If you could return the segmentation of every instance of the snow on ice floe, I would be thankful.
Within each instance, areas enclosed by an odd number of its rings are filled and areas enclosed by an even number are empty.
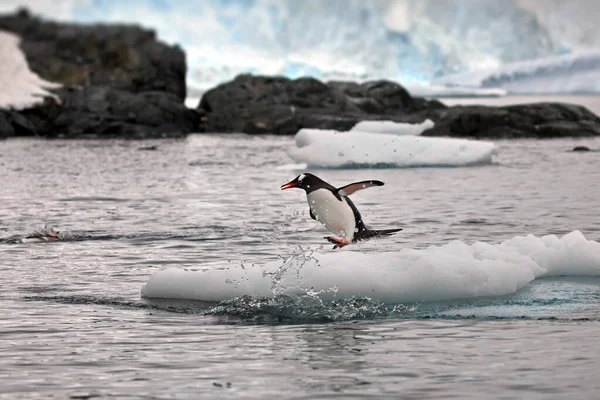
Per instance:
[[[43,80],[29,69],[25,56],[19,46],[20,41],[19,37],[11,33],[0,30],[0,77],[0,86],[3,88],[0,91],[0,109],[24,109],[43,102],[43,97],[57,97],[45,89],[60,87],[60,85]]]
[[[440,166],[455,167],[489,163],[496,152],[496,147],[493,143],[463,139],[430,137],[426,137],[411,135],[392,135],[385,133],[377,133],[353,131],[341,132],[330,130],[302,129],[295,135],[295,146],[288,153],[293,160],[299,163],[305,163],[312,168],[341,168],[386,167],[398,168],[409,167],[429,167]]]
[[[245,267],[239,266],[221,270],[193,271],[171,268],[155,273],[142,289],[142,297],[197,300],[214,302],[227,300],[246,295],[256,298],[268,298],[277,295],[318,295],[325,300],[367,296],[373,300],[391,304],[462,299],[505,295],[514,293],[536,278],[563,275],[577,275],[600,276],[600,243],[586,239],[580,231],[574,231],[559,238],[553,235],[538,237],[532,235],[515,237],[498,244],[478,242],[470,245],[457,241],[420,250],[412,249],[381,253],[361,253],[358,246],[339,251],[306,252],[259,266]]]
[[[414,136],[419,135],[426,130],[433,128],[435,124],[429,119],[427,119],[419,124],[404,123],[384,120],[385,121],[360,121],[349,130],[354,131],[376,133],[384,133],[400,135],[412,135]]]

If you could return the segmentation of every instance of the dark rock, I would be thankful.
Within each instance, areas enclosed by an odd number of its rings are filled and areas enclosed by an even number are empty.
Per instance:
[[[36,126],[30,121],[18,112],[12,111],[9,113],[12,125],[16,135],[21,136],[36,136],[38,133]]]
[[[300,128],[312,128],[348,130],[359,121],[369,119],[412,120],[411,115],[427,109],[445,109],[444,105],[438,102],[414,98],[400,85],[387,81],[368,82],[361,84],[350,82],[330,82],[326,84],[312,78],[304,78],[293,80],[287,78],[245,75],[240,75],[233,80],[208,91],[202,97],[198,109],[206,113],[205,132],[233,132],[287,134],[295,134]]]
[[[9,137],[15,135],[15,131],[13,127],[11,122],[8,117],[9,112],[1,110],[0,111],[0,139]]]
[[[133,93],[104,86],[91,86],[93,87],[75,89],[67,88],[57,91],[63,103],[58,105],[53,99],[46,99],[43,105],[22,112],[23,117],[28,119],[40,135],[51,137],[76,137],[84,135],[133,137],[137,138],[171,136],[177,136],[196,131],[201,121],[202,114],[195,110],[188,109],[172,94],[165,92],[151,92]]]
[[[572,149],[573,152],[588,152],[592,150],[589,147],[585,146],[577,146]]]
[[[34,123],[29,120],[20,113],[13,110],[0,110],[0,138],[14,136],[33,136],[37,135],[37,129]]]
[[[164,91],[172,94],[182,101],[186,98],[186,86],[185,82],[186,68],[185,54],[179,47],[167,45],[158,41],[155,32],[137,26],[119,25],[84,25],[48,22],[32,16],[25,9],[14,14],[0,15],[0,29],[12,32],[21,37],[21,45],[31,69],[46,80],[63,84],[86,86],[105,85],[135,93],[150,91]]]
[[[583,106],[559,103],[532,103],[532,104],[498,107],[476,106],[458,106],[421,113],[422,118],[431,118],[437,125],[422,134],[426,136],[448,136],[482,138],[548,138],[594,136],[600,135],[600,118]]]
[[[47,22],[31,16],[27,11],[22,10],[16,14],[0,15],[0,28],[21,35],[21,45],[31,69],[46,80],[65,84],[62,88],[52,90],[58,97],[44,99],[43,104],[21,111],[0,111],[0,136],[14,136],[79,137],[83,136],[110,137],[114,136],[135,138],[177,136],[200,130],[204,113],[186,108],[183,103],[186,93],[185,78],[186,70],[185,55],[181,49],[158,42],[154,32],[134,26],[112,25],[82,25]]]
[[[207,113],[205,130],[212,132],[230,132],[294,134],[301,128],[348,130],[360,120],[386,120],[415,123],[429,118],[435,122],[435,127],[422,134],[428,136],[449,136],[483,138],[543,138],[589,136],[600,136],[600,119],[584,107],[576,105],[557,103],[540,103],[500,107],[476,106],[460,106],[448,107],[437,101],[414,98],[400,85],[387,81],[378,81],[361,83],[333,81],[326,84],[310,78],[291,80],[281,77],[272,77],[241,75],[231,81],[206,92],[197,108]]]

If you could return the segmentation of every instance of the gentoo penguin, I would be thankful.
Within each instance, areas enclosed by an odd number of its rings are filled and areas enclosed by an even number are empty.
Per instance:
[[[23,239],[22,240],[23,244],[24,242],[39,241],[54,241],[61,240],[61,237],[59,235],[60,231],[52,231],[48,233],[41,233],[28,236],[27,236]]]
[[[378,236],[384,236],[403,230],[401,229],[371,230],[366,227],[358,210],[348,196],[359,190],[376,186],[384,186],[383,182],[375,180],[357,182],[338,188],[309,173],[302,173],[293,180],[281,186],[282,191],[292,188],[302,188],[306,193],[311,218],[320,222],[330,231],[340,237],[324,237],[329,241],[335,244],[334,249],[362,240]]]

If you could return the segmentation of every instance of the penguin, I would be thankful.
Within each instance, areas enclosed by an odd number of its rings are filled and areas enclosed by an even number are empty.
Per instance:
[[[51,227],[46,224],[42,230],[33,234],[20,239],[20,243],[36,242],[47,241],[57,241],[62,239],[61,234],[60,236],[60,231],[56,231]]]
[[[320,222],[338,237],[330,236],[324,238],[336,245],[332,248],[337,249],[358,241],[380,236],[386,236],[402,230],[402,228],[381,230],[373,230],[366,227],[358,210],[348,196],[359,190],[377,186],[384,186],[383,182],[375,180],[357,182],[338,188],[309,173],[302,173],[293,180],[281,186],[281,190],[296,188],[303,189],[306,193],[311,218]]]
[[[49,241],[56,241],[61,240],[60,233],[59,231],[52,231],[48,233],[43,233],[31,235],[26,237],[22,239],[22,243],[30,242]]]

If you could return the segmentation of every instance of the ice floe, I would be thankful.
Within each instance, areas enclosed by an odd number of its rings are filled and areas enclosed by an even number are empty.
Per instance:
[[[586,239],[580,231],[574,231],[559,238],[553,235],[538,237],[532,235],[515,237],[498,244],[477,242],[470,245],[459,241],[422,249],[404,249],[392,252],[360,252],[360,246],[340,251],[301,252],[283,260],[272,261],[263,266],[236,266],[225,269],[202,271],[189,271],[172,267],[155,273],[142,289],[142,296],[148,298],[186,299],[216,302],[243,296],[259,298],[281,295],[317,295],[326,300],[356,297],[367,297],[384,303],[393,304],[474,298],[505,295],[514,293],[536,278],[565,275],[579,275],[600,276],[600,243]]]
[[[385,121],[375,121],[371,120],[358,122],[355,126],[350,129],[350,131],[355,131],[375,133],[386,133],[400,135],[410,135],[414,136],[419,135],[426,130],[434,127],[434,122],[429,119],[427,119],[421,123],[415,124],[398,122],[383,120]]]
[[[392,168],[415,167],[457,167],[488,163],[492,162],[492,156],[497,153],[496,146],[490,142],[451,138],[427,137],[411,135],[392,135],[385,133],[377,133],[353,131],[341,132],[330,130],[302,129],[295,135],[295,146],[287,152],[294,161],[305,163],[311,168],[364,168],[381,167]]]

